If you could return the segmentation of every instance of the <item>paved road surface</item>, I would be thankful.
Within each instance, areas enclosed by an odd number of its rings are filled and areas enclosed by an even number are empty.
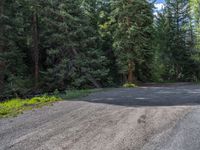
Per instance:
[[[108,91],[95,93],[85,98],[74,101],[65,101],[56,103],[52,106],[44,107],[40,109],[26,112],[22,115],[15,118],[5,119],[0,119],[0,150],[200,150],[200,86],[189,84],[170,84],[172,85],[162,86],[155,85],[146,87],[142,87],[134,89],[113,89]]]

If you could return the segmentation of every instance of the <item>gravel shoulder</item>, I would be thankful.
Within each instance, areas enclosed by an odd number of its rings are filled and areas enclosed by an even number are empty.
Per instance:
[[[56,103],[52,106],[47,106],[33,111],[29,111],[15,118],[3,119],[0,120],[0,150],[8,150],[78,150],[143,150],[160,150],[161,145],[163,150],[168,150],[166,147],[172,147],[169,150],[181,150],[185,147],[179,147],[176,149],[177,144],[186,141],[185,136],[191,129],[196,128],[193,132],[196,138],[199,138],[199,131],[196,126],[200,121],[200,117],[197,116],[199,110],[198,101],[200,94],[200,87],[196,85],[178,85],[180,86],[160,87],[142,87],[134,89],[115,89],[108,91],[95,93],[85,98],[80,99],[76,101],[64,101]],[[191,140],[186,144],[194,143],[200,143],[199,140]],[[196,150],[200,146],[196,144],[192,150]],[[182,141],[180,141],[179,137],[182,137]],[[194,119],[189,121],[188,118]],[[188,131],[183,132],[186,128]],[[192,126],[189,122],[193,122]],[[197,119],[199,122],[195,122]]]

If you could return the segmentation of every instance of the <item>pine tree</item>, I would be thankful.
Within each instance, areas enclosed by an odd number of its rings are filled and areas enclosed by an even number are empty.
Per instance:
[[[9,94],[14,94],[16,95],[20,93],[20,91],[26,87],[25,84],[25,79],[27,75],[26,73],[27,69],[27,65],[25,63],[25,53],[24,42],[25,38],[24,35],[25,31],[24,28],[25,24],[23,16],[23,12],[21,11],[23,7],[23,1],[14,1],[10,0],[12,1],[4,1],[3,5],[0,6],[6,8],[1,10],[1,47],[0,58],[2,66],[1,69],[1,81],[3,78],[3,82],[4,88],[1,90],[3,90],[4,96],[9,96]]]
[[[136,79],[135,75],[136,71],[141,69],[135,67],[140,67],[141,65],[145,60],[147,55],[151,53],[151,48],[148,48],[149,41],[151,38],[151,31],[152,27],[153,19],[152,5],[145,0],[114,0],[112,3],[113,10],[112,13],[113,23],[115,27],[114,36],[114,43],[115,53],[118,59],[118,64],[120,67],[120,73],[124,75],[124,76],[128,75],[127,80],[130,83],[134,83],[132,82]]]
[[[191,32],[190,23],[189,5],[189,1],[187,0],[181,1],[183,0],[179,0],[175,1],[171,0],[167,2],[167,6],[166,8],[168,13],[170,32],[168,33],[171,33],[170,38],[171,38],[171,42],[167,43],[170,49],[169,53],[171,58],[171,62],[173,63],[171,67],[171,72],[173,72],[174,79],[176,80],[180,80],[184,79],[189,78],[192,76],[192,70],[187,70],[193,66],[194,64],[191,59],[191,50],[193,46],[192,43],[192,38],[190,32]]]
[[[154,61],[152,73],[153,73],[153,80],[156,81],[163,81],[164,79],[168,79],[169,75],[168,71],[170,64],[170,56],[168,50],[169,50],[168,46],[171,38],[169,33],[170,33],[169,19],[167,16],[167,12],[162,10],[160,13],[159,11],[155,17],[155,22],[154,26],[155,30],[154,36],[155,34],[154,43],[154,47],[153,47],[155,50]],[[166,75],[168,76],[165,76]]]
[[[192,39],[194,46],[192,56],[192,60],[193,60],[196,66],[195,65],[195,69],[193,69],[195,72],[196,77],[196,81],[199,80],[200,76],[200,66],[199,68],[200,64],[200,1],[196,0],[190,0],[190,8],[191,24],[192,35]]]
[[[3,32],[4,28],[3,27],[4,23],[3,23],[4,7],[4,0],[0,1],[0,25],[1,23],[0,30],[0,54],[2,54],[4,50],[4,45]],[[4,86],[4,72],[5,66],[4,62],[0,56],[1,60],[0,58],[0,90],[1,92]]]
[[[157,48],[161,64],[163,71],[162,69],[161,73],[164,80],[185,81],[196,80],[197,70],[193,69],[198,67],[197,63],[195,63],[191,56],[196,53],[194,50],[194,42],[195,44],[193,33],[193,26],[192,19],[190,15],[190,6],[188,0],[181,1],[183,0],[166,0],[166,6],[162,14],[160,14],[156,20],[157,37],[156,39],[157,44]]]
[[[195,48],[200,49],[200,1],[198,0],[190,0],[190,1],[191,17],[193,21],[194,25],[194,33],[196,37],[196,42],[195,40],[196,46],[197,47]]]
[[[48,80],[47,82],[50,89],[54,88],[58,88],[63,89],[67,87],[77,87],[90,86],[101,87],[100,83],[101,79],[107,75],[108,69],[105,68],[106,60],[102,53],[98,48],[97,44],[98,40],[95,36],[95,31],[90,24],[90,20],[81,7],[80,1],[68,0],[64,0],[62,1],[55,1],[50,3],[45,9],[45,25],[48,30],[44,33],[45,37],[45,45],[49,45],[46,50],[48,55],[47,60],[48,76]]]
[[[107,78],[107,82],[106,80],[103,81],[104,85],[103,83],[104,86],[117,85],[119,82],[119,76],[117,70],[116,60],[114,54],[112,46],[113,41],[112,38],[112,27],[110,24],[111,3],[110,1],[111,0],[84,0],[82,4],[82,5],[84,8],[85,12],[90,19],[90,23],[93,27],[94,30],[95,28],[95,36],[98,40],[97,43],[98,51],[102,51],[102,53],[105,57],[106,55],[107,62],[107,66],[105,67],[109,68],[108,76],[105,78]]]

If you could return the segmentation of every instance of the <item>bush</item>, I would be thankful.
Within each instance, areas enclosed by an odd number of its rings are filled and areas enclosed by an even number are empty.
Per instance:
[[[50,104],[57,101],[61,100],[62,99],[54,96],[39,96],[41,97],[36,97],[29,99],[13,99],[0,103],[0,118],[4,117],[15,116],[21,113],[25,110],[30,110],[34,108],[40,107],[45,105]]]
[[[0,118],[3,118],[12,116],[16,116],[26,110],[31,110],[35,108],[41,107],[46,105],[51,104],[57,101],[65,99],[65,100],[77,98],[86,96],[93,92],[101,91],[101,89],[90,89],[88,90],[67,90],[66,92],[62,93],[61,93],[57,90],[54,91],[52,96],[48,96],[48,94],[46,94],[42,96],[38,96],[31,98],[24,99],[18,98],[13,99],[2,102],[0,102]]]
[[[137,87],[135,84],[131,83],[126,83],[122,86],[125,88],[133,88]]]

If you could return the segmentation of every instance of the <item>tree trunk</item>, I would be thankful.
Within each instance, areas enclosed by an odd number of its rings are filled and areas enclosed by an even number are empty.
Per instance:
[[[39,75],[39,46],[38,48],[39,43],[38,28],[38,24],[37,15],[35,11],[34,10],[32,17],[32,35],[33,47],[33,51],[34,67],[34,71],[35,83],[35,87],[39,86],[38,85]]]
[[[128,80],[127,78],[128,82],[129,83],[133,83],[134,81],[134,77],[133,73],[134,69],[134,64],[132,60],[130,59],[129,58],[128,65]],[[129,17],[127,17],[127,25],[129,29],[131,26],[131,18]],[[131,3],[131,0],[127,1],[130,3]],[[132,50],[129,50],[130,53]]]
[[[134,80],[133,73],[134,68],[133,61],[129,60],[128,67],[128,83],[133,83]]]
[[[4,85],[4,75],[5,63],[4,62],[0,60],[0,91],[3,89]],[[0,29],[0,53],[3,53],[4,49],[4,43],[2,37],[3,39],[3,27],[1,24]],[[0,18],[3,14],[4,0],[1,0],[0,3]]]

